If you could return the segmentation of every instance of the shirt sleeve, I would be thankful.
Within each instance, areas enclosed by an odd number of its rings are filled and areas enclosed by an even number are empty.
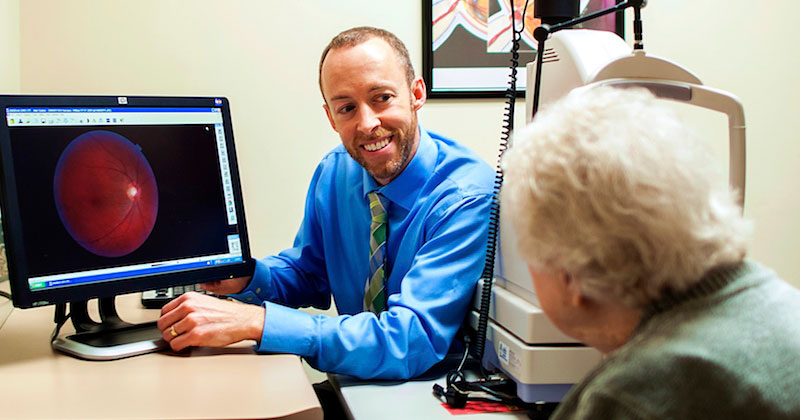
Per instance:
[[[323,371],[344,374],[362,378],[404,379],[419,375],[445,357],[453,338],[463,321],[484,263],[488,228],[488,218],[491,195],[483,194],[466,197],[427,219],[425,225],[425,242],[417,252],[411,267],[402,280],[401,291],[388,297],[388,309],[378,316],[370,312],[339,316],[313,315],[270,302],[265,302],[266,314],[263,334],[258,351],[291,353],[303,356],[312,366]]]
[[[331,293],[326,271],[325,259],[321,239],[320,227],[314,207],[314,195],[322,170],[320,165],[313,176],[305,204],[304,217],[292,247],[276,255],[257,260],[253,276],[247,287],[239,293],[230,295],[232,298],[248,303],[275,302],[294,308],[305,306],[312,306],[322,309],[330,308],[331,301]]]

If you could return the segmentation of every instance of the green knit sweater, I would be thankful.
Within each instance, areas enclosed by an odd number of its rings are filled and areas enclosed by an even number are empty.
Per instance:
[[[776,277],[775,273],[747,259],[741,264],[712,272],[685,293],[668,295],[650,307],[626,344],[612,353],[579,384],[572,388],[551,418],[562,419],[800,419],[800,291]]]

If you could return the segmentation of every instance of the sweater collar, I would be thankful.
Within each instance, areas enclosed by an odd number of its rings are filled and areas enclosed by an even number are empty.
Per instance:
[[[715,268],[706,273],[701,280],[692,286],[685,290],[678,292],[669,291],[653,302],[645,308],[645,319],[658,313],[667,311],[685,302],[706,297],[711,295],[722,289],[732,282],[753,270],[753,266],[746,261],[731,264]]]

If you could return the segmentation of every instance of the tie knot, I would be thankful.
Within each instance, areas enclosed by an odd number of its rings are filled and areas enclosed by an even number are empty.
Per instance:
[[[383,197],[376,192],[373,191],[368,193],[368,197],[370,201],[370,210],[372,217],[373,222],[380,223],[386,223],[386,213],[385,206],[382,199]]]

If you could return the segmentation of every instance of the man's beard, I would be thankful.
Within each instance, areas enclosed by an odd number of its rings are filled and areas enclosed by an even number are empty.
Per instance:
[[[416,115],[408,126],[394,130],[389,130],[379,126],[374,135],[367,137],[365,136],[356,138],[354,142],[355,147],[346,145],[346,149],[352,158],[358,162],[373,178],[380,179],[393,179],[403,170],[410,159],[414,143],[417,128]],[[360,145],[371,140],[379,138],[388,135],[392,135],[392,142],[398,148],[399,152],[397,156],[386,162],[379,164],[371,164],[361,155],[364,151]]]

